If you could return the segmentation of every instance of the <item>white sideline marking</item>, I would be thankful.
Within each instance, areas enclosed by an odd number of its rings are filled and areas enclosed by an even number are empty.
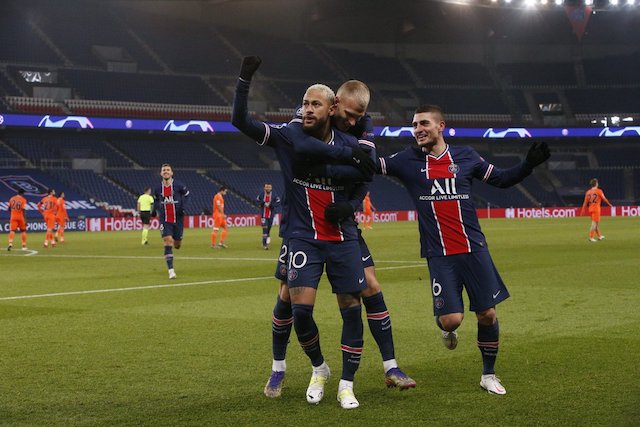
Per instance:
[[[6,253],[0,254],[0,256],[32,256],[38,254],[39,252],[35,250],[25,249],[11,249],[13,250],[8,253]]]
[[[121,292],[139,290],[165,288],[179,287],[218,283],[227,283],[247,281],[265,280],[273,278],[271,275],[266,277],[245,278],[194,282],[165,284],[133,287],[117,288],[79,291],[75,291],[54,293],[5,297],[0,298],[0,301],[39,298],[74,295],[95,294],[100,293]]]
[[[5,297],[0,297],[0,301],[28,299],[64,296],[94,294],[102,293],[121,292],[154,289],[193,286],[199,285],[223,283],[246,282],[262,280],[275,280],[274,276],[268,276],[264,277],[243,278],[233,279],[217,280],[196,282],[178,283],[164,284],[133,287],[118,288],[78,291],[74,291],[53,293]],[[401,266],[376,268],[378,270],[393,270],[420,267],[425,267],[421,264]]]
[[[83,255],[61,254],[41,254],[37,257],[68,258],[85,258],[108,259],[163,259],[163,255],[149,256],[132,256],[100,255]],[[274,262],[277,260],[273,258],[260,258],[238,257],[217,257],[213,256],[205,257],[181,256],[178,259],[187,260],[213,260],[236,261],[251,261]],[[418,262],[414,260],[384,260],[374,259],[376,263],[412,264]],[[38,254],[40,253],[38,251],[28,250],[25,252],[33,252],[24,256],[30,256]],[[0,256],[15,256],[7,253],[0,253]]]

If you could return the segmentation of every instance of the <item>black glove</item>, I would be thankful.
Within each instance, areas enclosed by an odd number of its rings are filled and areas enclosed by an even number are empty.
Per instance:
[[[526,156],[526,162],[534,168],[546,161],[550,156],[550,151],[548,145],[544,142],[534,142],[530,148]]]
[[[341,222],[349,217],[353,216],[354,212],[353,206],[348,202],[339,202],[328,205],[325,209],[325,216],[326,220],[333,223],[337,223]]]
[[[239,76],[244,80],[250,81],[257,70],[261,66],[261,61],[260,57],[256,56],[248,56],[243,58]]]
[[[155,217],[153,218],[157,217],[157,212],[156,210],[152,210],[151,213],[151,217]]]
[[[183,217],[185,213],[184,209],[181,206],[179,209],[178,207],[177,214],[178,216]]]
[[[324,164],[318,164],[312,165],[309,163],[304,162],[294,164],[294,176],[305,181],[309,181],[318,178],[322,178],[327,176],[326,165]]]
[[[359,170],[366,176],[370,177],[375,173],[376,169],[376,165],[369,155],[365,151],[358,147],[352,147],[352,155],[350,164],[351,164]]]

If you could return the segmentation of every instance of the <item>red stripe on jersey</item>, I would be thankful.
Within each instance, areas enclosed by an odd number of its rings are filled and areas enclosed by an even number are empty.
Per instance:
[[[451,255],[471,252],[471,247],[468,237],[464,228],[460,205],[460,201],[456,200],[448,201],[437,201],[432,202],[432,208],[439,231],[444,255]],[[455,173],[451,172],[456,168],[450,167],[454,163],[449,150],[444,155],[437,159],[429,156],[427,161],[428,177],[433,180],[438,179],[439,187],[438,191],[443,191],[447,194],[456,195],[455,184]]]
[[[269,218],[271,214],[271,210],[270,206],[264,206],[263,216],[266,218]],[[271,200],[271,194],[266,194],[265,192],[264,197],[264,203],[269,203]]]
[[[176,222],[176,211],[175,206],[172,201],[172,203],[164,203],[165,222],[174,223]],[[163,185],[162,188],[162,194],[164,199],[171,198],[173,201],[173,188],[172,184],[167,186]]]
[[[325,219],[325,208],[334,201],[333,193],[328,191],[324,191],[306,188],[307,201],[310,215],[311,217],[311,226],[315,233],[314,238],[318,240],[331,241],[343,241],[344,239],[341,231],[338,225],[330,222]]]

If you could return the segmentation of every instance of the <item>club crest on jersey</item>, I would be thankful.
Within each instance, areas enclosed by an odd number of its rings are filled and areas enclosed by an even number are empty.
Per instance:
[[[448,166],[448,171],[453,174],[457,174],[460,170],[460,168],[457,164],[453,163]]]

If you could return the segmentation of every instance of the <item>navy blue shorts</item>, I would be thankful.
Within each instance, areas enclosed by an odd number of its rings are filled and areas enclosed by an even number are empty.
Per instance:
[[[366,243],[361,234],[359,229],[359,237],[358,241],[360,248],[361,256],[361,260],[364,268],[370,267],[375,265],[372,256]]]
[[[262,217],[261,220],[261,226],[263,227],[267,227],[271,228],[273,223],[273,218],[266,218]]]
[[[288,247],[288,239],[283,239],[279,254],[275,273],[274,277],[282,282],[287,282],[287,276],[288,268],[287,270]]]
[[[361,259],[360,247],[357,240],[338,242],[323,241],[302,239],[289,239],[288,264],[288,286],[292,288],[301,286],[317,288],[326,264],[327,277],[331,285],[333,293],[344,294],[359,293],[366,288],[363,265]]]
[[[181,220],[176,223],[170,223],[164,222],[160,224],[161,237],[171,236],[175,240],[181,241],[183,238],[183,232],[184,226]]]
[[[464,313],[464,305],[462,295],[463,286],[466,290],[469,298],[471,311],[478,312],[491,308],[509,297],[509,293],[498,272],[488,251],[485,251],[430,258],[427,260],[430,273],[434,315],[438,316],[453,313]]]

